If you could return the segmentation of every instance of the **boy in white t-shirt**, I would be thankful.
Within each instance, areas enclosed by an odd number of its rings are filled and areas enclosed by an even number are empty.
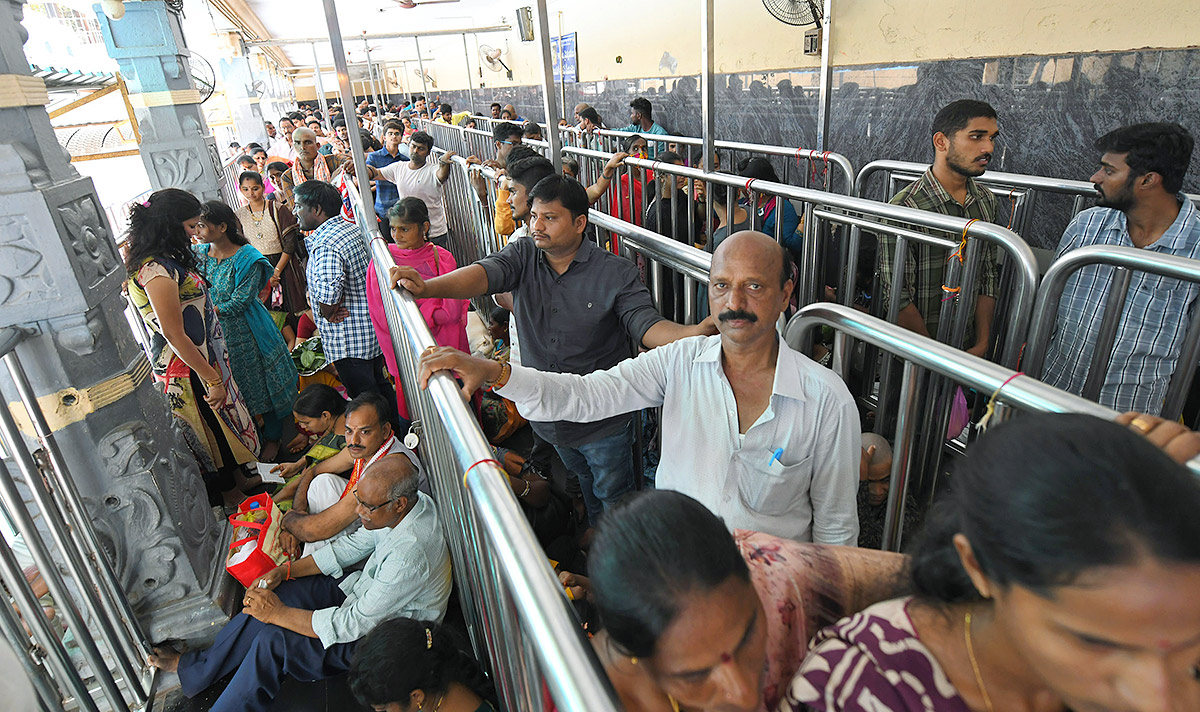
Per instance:
[[[441,186],[448,179],[454,151],[446,152],[437,163],[428,161],[433,145],[433,137],[423,131],[416,131],[410,138],[410,161],[399,162],[380,168],[368,165],[367,171],[371,180],[386,180],[395,184],[399,199],[412,196],[423,200],[429,210],[430,224],[429,241],[449,250],[447,236],[448,230],[441,190]]]

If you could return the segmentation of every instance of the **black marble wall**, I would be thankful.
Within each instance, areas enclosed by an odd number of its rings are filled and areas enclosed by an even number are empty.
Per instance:
[[[1001,136],[993,170],[1085,180],[1093,173],[1098,156],[1091,146],[1094,138],[1120,125],[1144,121],[1175,121],[1200,134],[1200,48],[1048,57],[1013,57],[935,61],[902,66],[858,67],[834,70],[830,148],[849,157],[856,169],[875,159],[931,161],[929,122],[940,107],[960,97],[989,101],[999,113]],[[766,73],[719,75],[716,80],[717,138],[803,147],[815,146],[817,107],[817,74],[809,69]],[[567,86],[567,113],[579,101],[591,103],[612,128],[628,124],[628,101],[639,95],[652,101],[656,119],[674,134],[700,136],[700,100],[696,75],[579,83]],[[476,106],[483,112],[491,101],[514,104],[525,118],[544,120],[540,86],[474,91]],[[1027,239],[1034,246],[1053,247],[1068,218],[1069,199],[1039,199],[1037,224]],[[1200,193],[1200,153],[1196,151],[1184,191]],[[469,106],[466,91],[440,92],[456,108]]]

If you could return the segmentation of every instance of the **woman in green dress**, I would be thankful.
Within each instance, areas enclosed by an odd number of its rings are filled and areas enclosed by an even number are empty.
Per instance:
[[[296,399],[293,408],[293,415],[299,435],[298,440],[310,446],[302,458],[294,462],[278,464],[273,470],[285,479],[285,485],[274,494],[275,503],[285,512],[289,509],[303,479],[313,479],[313,466],[338,454],[345,446],[345,414],[346,399],[333,387],[323,384],[313,384],[304,389]]]
[[[176,422],[203,475],[211,504],[233,505],[245,498],[236,481],[244,463],[254,462],[260,447],[256,427],[232,375],[224,334],[189,243],[201,220],[202,205],[193,195],[178,189],[155,191],[147,200],[130,208],[126,261],[129,299],[155,338],[153,365],[155,380],[161,384]]]
[[[284,340],[259,297],[272,273],[271,263],[245,240],[237,217],[229,206],[219,201],[205,202],[197,231],[200,244],[193,245],[200,271],[208,282],[212,302],[224,330],[232,368],[250,411],[261,424],[264,444],[261,460],[272,461],[278,451],[284,417],[289,415],[296,396],[298,376]]]

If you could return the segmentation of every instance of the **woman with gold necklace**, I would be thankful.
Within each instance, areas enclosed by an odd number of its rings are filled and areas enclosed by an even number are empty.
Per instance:
[[[266,305],[279,326],[290,348],[295,340],[294,330],[300,315],[308,309],[304,268],[300,257],[303,253],[300,246],[301,238],[296,220],[287,207],[276,201],[268,200],[264,194],[264,182],[262,174],[248,170],[239,176],[239,187],[246,204],[236,211],[247,241],[266,257],[274,269],[268,280],[268,285],[272,290],[281,289],[281,303],[272,304],[268,293]]]
[[[1129,428],[1085,415],[1029,414],[994,428],[971,448],[953,476],[953,490],[930,514],[927,528],[915,547],[909,573],[914,596],[879,603],[820,632],[778,710],[785,712],[807,710],[893,712],[1020,712],[1103,711],[1170,712],[1200,709],[1200,497],[1200,481],[1163,451],[1183,428],[1148,416],[1124,416]]]

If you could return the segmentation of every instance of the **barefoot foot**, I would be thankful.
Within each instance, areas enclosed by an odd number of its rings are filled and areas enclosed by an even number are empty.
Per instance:
[[[153,654],[148,657],[148,664],[158,669],[168,672],[176,672],[181,655],[178,652],[165,648],[154,647]]]

